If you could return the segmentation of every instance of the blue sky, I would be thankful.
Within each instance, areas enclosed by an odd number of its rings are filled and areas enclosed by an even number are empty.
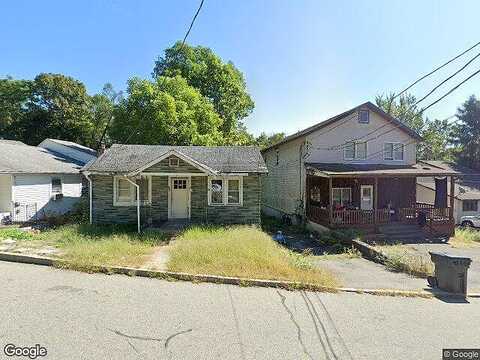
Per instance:
[[[415,79],[480,40],[478,21],[480,1],[357,1],[206,0],[188,40],[190,44],[210,47],[225,60],[231,60],[245,75],[249,90],[256,103],[255,112],[244,122],[252,132],[294,132],[368,100],[373,101],[377,93],[399,91]],[[91,94],[100,91],[104,83],[111,82],[118,91],[125,88],[127,79],[133,76],[150,77],[154,60],[164,49],[183,37],[199,1],[32,1],[4,1],[0,5],[2,16],[0,24],[0,76],[10,75],[16,78],[32,78],[40,72],[63,73],[81,80]],[[445,118],[455,113],[457,107],[471,94],[480,95],[480,76],[475,78],[426,113],[430,117]],[[419,98],[437,83],[480,51],[480,47],[413,89],[412,93]],[[479,58],[466,71],[440,89],[423,104],[428,104],[471,73],[480,68]]]

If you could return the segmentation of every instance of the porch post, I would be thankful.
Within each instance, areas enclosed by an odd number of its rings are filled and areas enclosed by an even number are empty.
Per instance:
[[[378,200],[378,177],[375,177],[374,180],[374,202],[373,206],[374,212],[374,223],[376,229],[377,221],[378,221],[377,218]]]
[[[329,224],[331,225],[333,222],[333,198],[332,187],[333,189],[332,183],[333,185],[332,177],[329,177]]]
[[[451,176],[450,179],[450,212],[449,216],[450,220],[454,220],[454,204],[455,196],[454,198],[455,190],[455,180],[454,176]]]

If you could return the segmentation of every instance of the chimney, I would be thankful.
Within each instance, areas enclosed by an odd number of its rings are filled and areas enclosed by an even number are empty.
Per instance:
[[[106,150],[106,146],[105,143],[102,142],[100,145],[100,147],[98,151],[98,156],[102,155]]]

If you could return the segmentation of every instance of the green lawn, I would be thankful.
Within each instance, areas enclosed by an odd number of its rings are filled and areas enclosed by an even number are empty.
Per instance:
[[[0,239],[11,238],[17,241],[19,247],[39,248],[47,246],[54,246],[60,250],[58,258],[69,263],[58,262],[61,266],[84,271],[94,271],[100,265],[112,265],[137,267],[142,265],[147,257],[153,252],[155,246],[165,241],[165,236],[157,233],[149,232],[139,235],[130,227],[106,226],[94,226],[83,224],[79,225],[66,225],[36,234],[15,229],[0,229]]]
[[[212,274],[224,276],[232,276],[248,278],[298,281],[304,283],[310,283],[328,287],[338,286],[338,281],[329,271],[316,268],[309,262],[309,256],[294,253],[280,246],[267,234],[255,227],[245,226],[234,226],[230,227],[192,227],[176,238],[171,247],[168,265],[169,270],[194,274]]]

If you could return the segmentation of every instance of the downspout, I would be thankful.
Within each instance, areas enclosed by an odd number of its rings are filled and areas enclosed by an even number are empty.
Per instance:
[[[124,178],[133,185],[134,185],[136,189],[137,199],[137,230],[140,235],[141,232],[140,213],[140,196],[139,185],[132,181],[125,175],[124,174]]]
[[[87,173],[84,173],[85,176],[89,182],[89,223],[91,224],[93,223],[92,210],[92,180],[89,176],[89,173],[85,172]]]

